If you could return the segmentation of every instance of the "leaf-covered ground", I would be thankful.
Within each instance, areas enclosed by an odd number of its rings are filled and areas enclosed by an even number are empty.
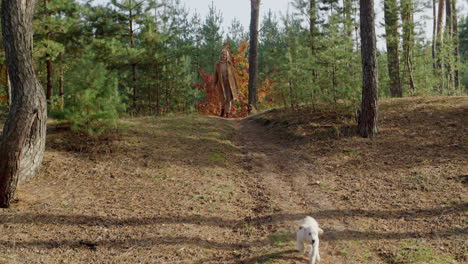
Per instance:
[[[242,120],[200,116],[176,116],[161,118],[142,118],[123,120],[124,127],[110,135],[95,139],[69,132],[54,123],[50,123],[44,164],[37,178],[19,187],[17,200],[10,209],[0,209],[0,263],[303,263],[308,261],[295,250],[294,234],[298,221],[306,215],[314,216],[326,232],[321,241],[322,263],[464,263],[468,260],[467,229],[468,213],[467,194],[468,176],[467,139],[468,97],[430,97],[386,100],[381,103],[379,138],[363,139],[352,134],[354,123],[352,117],[344,118],[333,109],[303,109],[299,112],[276,110]]]

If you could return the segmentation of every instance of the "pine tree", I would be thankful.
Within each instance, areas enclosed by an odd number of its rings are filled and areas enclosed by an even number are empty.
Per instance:
[[[399,47],[398,19],[398,9],[396,0],[385,0],[384,3],[385,27],[386,35],[387,55],[388,59],[388,68],[390,80],[390,95],[393,97],[402,97],[402,91],[400,78]]]
[[[257,72],[258,74],[258,30],[259,18],[260,0],[251,0],[251,9],[250,32],[250,40],[249,63],[249,86],[248,84],[249,98],[248,107],[249,113],[257,109],[258,97],[258,89],[257,85],[258,79]]]
[[[0,207],[4,208],[9,206],[15,194],[17,184],[27,180],[35,175],[42,161],[45,147],[47,112],[44,92],[34,72],[32,53],[33,29],[32,24],[35,4],[35,0],[29,1],[27,6],[24,1],[14,0],[4,0],[1,7],[2,25],[6,57],[9,72],[12,86],[12,99],[10,111],[4,127],[0,147]]]
[[[416,94],[416,87],[414,78],[414,74],[413,51],[415,43],[414,16],[414,7],[413,0],[401,0],[401,12],[403,32],[403,54],[402,59],[404,67],[406,74],[404,78],[409,85],[410,90],[412,94]]]
[[[214,66],[216,62],[219,58],[219,55],[223,46],[223,32],[221,26],[223,21],[221,13],[216,8],[213,1],[201,29],[200,33],[201,37],[201,45],[200,50],[201,54],[200,58],[201,70],[205,72],[212,73],[214,72]]]
[[[361,50],[363,73],[362,102],[358,122],[358,133],[363,137],[375,137],[377,133],[377,124],[378,102],[377,93],[378,95],[378,86],[376,58],[376,44],[375,25],[374,0],[360,0],[360,18],[361,40],[362,43]]]

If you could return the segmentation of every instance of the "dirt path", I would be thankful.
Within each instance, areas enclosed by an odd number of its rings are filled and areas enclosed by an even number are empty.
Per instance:
[[[307,215],[315,216],[326,231],[321,247],[323,258],[322,263],[345,263],[335,254],[336,249],[330,241],[333,237],[334,230],[346,227],[339,219],[327,219],[319,217],[319,211],[324,210],[335,210],[328,198],[321,193],[318,186],[320,177],[314,174],[314,163],[302,154],[297,148],[299,143],[283,139],[278,135],[253,121],[248,119],[230,121],[235,127],[237,132],[234,141],[240,148],[242,155],[240,161],[246,173],[242,175],[242,181],[248,188],[249,195],[257,201],[252,211],[251,222],[258,230],[273,235],[278,232],[285,234],[293,241],[288,244],[287,250],[274,254],[269,253],[245,260],[240,263],[255,263],[265,257],[269,257],[277,261],[284,260],[284,263],[297,263],[303,263],[305,258],[301,257],[291,246],[294,242],[294,233],[300,220]]]

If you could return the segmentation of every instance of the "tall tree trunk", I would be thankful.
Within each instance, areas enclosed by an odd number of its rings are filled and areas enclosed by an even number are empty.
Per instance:
[[[249,64],[249,75],[248,90],[249,94],[248,103],[248,109],[249,113],[257,109],[258,97],[257,84],[258,60],[257,56],[258,52],[258,32],[259,16],[260,0],[251,0],[251,11],[250,34],[250,41]]]
[[[386,38],[387,52],[388,64],[388,68],[390,80],[390,95],[393,97],[402,97],[402,90],[400,77],[399,46],[398,21],[398,9],[396,0],[384,0],[384,12],[385,22]]]
[[[353,32],[352,23],[352,18],[351,14],[352,8],[352,0],[343,0],[344,11],[345,21],[345,30],[346,34],[348,37],[352,37],[352,30]]]
[[[47,85],[46,92],[46,97],[47,103],[49,106],[53,104],[53,88],[52,67],[52,63],[49,54],[46,54],[47,76],[47,82],[46,87]]]
[[[3,135],[0,145],[0,207],[8,207],[15,194],[17,184],[22,182],[34,176],[42,161],[45,145],[47,111],[44,92],[34,72],[32,54],[32,23],[34,11],[37,0],[2,0],[1,12],[2,16],[2,29],[8,68],[12,86],[12,101],[9,113],[3,131]]]
[[[414,37],[414,7],[413,0],[401,0],[401,12],[403,28],[403,60],[405,67],[406,76],[403,77],[409,84],[411,93],[414,95],[416,91],[413,74],[414,70],[412,61],[413,59]]]
[[[316,0],[309,0],[309,26],[310,40],[311,50],[313,55],[315,54],[316,48],[316,38],[315,40],[316,34],[317,12],[316,9]]]
[[[60,103],[59,107],[62,111],[64,108],[64,85],[63,87],[64,79],[63,68],[60,68],[59,79],[59,93]]]
[[[458,19],[456,5],[456,0],[451,0],[452,8],[452,29],[453,37],[454,51],[453,49],[454,57],[454,80],[455,90],[458,90],[460,87],[460,76],[459,71],[460,67],[459,46],[458,21],[456,20]]]
[[[136,72],[136,63],[132,57],[132,64],[131,62],[132,72],[132,76],[133,100],[133,107],[136,112],[137,110],[137,88],[136,81],[137,83]],[[132,14],[132,9],[130,9],[129,12],[129,25],[130,45],[133,50],[135,46],[134,41],[133,19]]]
[[[443,36],[444,34],[443,21],[445,2],[445,0],[439,0],[438,13],[437,20],[437,24],[436,31],[437,29],[436,42],[436,75],[439,81],[438,85],[434,88],[437,90],[438,89],[440,93],[442,93],[444,89],[445,82],[444,81],[444,70],[442,66],[442,58]]]
[[[363,77],[362,100],[361,109],[358,121],[358,133],[363,137],[372,137],[376,136],[377,132],[378,94],[378,77],[377,70],[376,47],[375,21],[374,4],[373,0],[360,0],[360,18],[361,40],[361,53],[363,73]]]
[[[52,64],[51,57],[49,53],[46,53],[46,66],[47,74],[46,95],[47,103],[49,106],[53,104],[53,98],[52,100],[53,94],[53,80],[52,73],[53,75],[52,68]],[[45,18],[49,17],[49,13],[47,8],[48,2],[48,0],[44,0],[44,10]],[[47,24],[45,24],[45,29],[47,37],[47,40],[50,40],[51,33]]]
[[[436,68],[436,42],[437,36],[437,18],[436,5],[436,1],[438,0],[433,0],[433,27],[432,46],[432,54],[433,66],[433,70],[437,69]]]
[[[448,44],[450,47],[453,43],[453,35],[452,14],[452,7],[451,0],[446,0],[446,21],[445,25],[446,31],[446,35],[447,39],[445,40]],[[447,79],[447,90],[449,95],[452,95],[454,92],[454,87],[453,72],[453,68],[452,61],[453,63],[453,59],[449,51],[449,53],[445,61],[445,66],[447,73],[446,77]]]

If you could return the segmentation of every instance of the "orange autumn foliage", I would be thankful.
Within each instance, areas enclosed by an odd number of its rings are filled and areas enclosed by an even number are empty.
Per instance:
[[[237,52],[233,52],[229,46],[224,47],[230,51],[233,64],[237,75],[239,87],[238,91],[239,95],[238,100],[234,101],[231,111],[230,116],[235,118],[248,116],[248,85],[249,77],[248,70],[249,66],[248,59],[246,55],[249,45],[247,41],[242,41],[237,50]],[[197,89],[206,91],[206,98],[198,103],[196,106],[199,113],[209,115],[220,115],[221,111],[221,104],[217,92],[213,87],[214,75],[203,72],[200,72],[202,81],[196,85]],[[259,102],[271,103],[271,99],[266,99],[269,93],[271,87],[275,82],[267,79],[262,84],[258,91]]]

